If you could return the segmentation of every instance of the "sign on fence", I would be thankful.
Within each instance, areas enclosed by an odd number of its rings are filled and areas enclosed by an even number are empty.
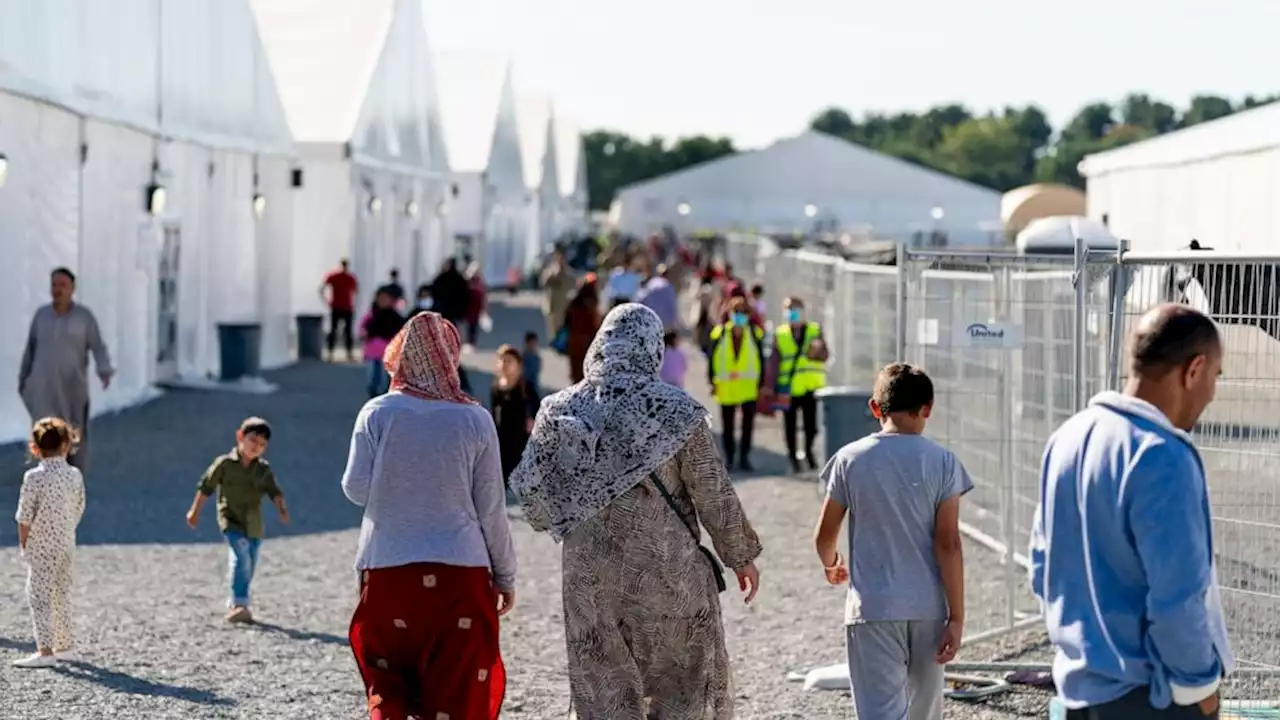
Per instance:
[[[997,349],[1019,349],[1023,347],[1023,336],[1021,327],[1013,324],[993,322],[972,322],[970,323],[957,325],[953,337],[953,345],[960,347],[988,348]]]

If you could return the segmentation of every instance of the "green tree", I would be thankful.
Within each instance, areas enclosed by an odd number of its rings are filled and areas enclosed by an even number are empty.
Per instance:
[[[1122,102],[1119,109],[1120,120],[1127,125],[1145,128],[1156,134],[1162,134],[1176,129],[1178,125],[1178,113],[1174,107],[1166,103],[1152,100],[1149,95],[1135,93],[1127,96]]]
[[[699,136],[679,139],[669,146],[661,137],[639,140],[615,131],[597,130],[584,136],[584,150],[588,167],[588,189],[590,208],[598,210],[607,209],[618,189],[639,182],[733,153],[735,149],[730,139]]]
[[[1024,184],[1028,181],[1028,159],[1031,155],[1030,140],[1019,133],[1013,120],[1006,116],[990,116],[972,119],[946,130],[937,152],[937,157],[943,169],[972,182],[1005,192]]]
[[[814,130],[838,137],[848,137],[854,130],[855,124],[850,115],[845,111],[839,108],[832,107],[824,110],[815,115],[810,122],[810,127]]]
[[[1231,115],[1235,111],[1230,100],[1218,96],[1207,95],[1193,97],[1187,110],[1183,115],[1180,122],[1180,127],[1188,127]]]

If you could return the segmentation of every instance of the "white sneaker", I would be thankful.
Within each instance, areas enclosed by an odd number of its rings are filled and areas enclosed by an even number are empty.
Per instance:
[[[12,665],[19,668],[48,668],[56,665],[57,659],[52,655],[34,654],[30,656],[13,662]]]
[[[64,662],[74,661],[78,658],[73,648],[61,651],[55,651],[54,657],[57,661]]]

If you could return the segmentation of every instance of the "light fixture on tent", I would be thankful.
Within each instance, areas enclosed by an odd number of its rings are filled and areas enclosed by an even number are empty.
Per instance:
[[[6,155],[0,152],[0,187],[4,186],[7,178],[8,164],[8,159]]]
[[[687,216],[691,214],[692,208],[689,202],[681,201],[677,206],[677,213],[682,216]]]
[[[940,206],[934,206],[931,210],[931,217],[935,220],[942,220],[945,215],[944,207]]]
[[[804,215],[808,218],[813,218],[817,215],[818,209],[816,205],[812,203],[804,205]]]
[[[437,203],[436,208],[436,212],[437,216],[444,217],[449,214],[449,207],[447,202],[442,199]]]
[[[416,218],[419,214],[420,209],[417,200],[410,200],[406,205],[404,211],[406,216],[412,218]]]
[[[376,216],[380,213],[382,206],[382,200],[375,195],[371,195],[367,204],[367,209],[370,215]]]
[[[254,195],[252,203],[253,212],[256,219],[261,220],[265,214],[267,205],[267,201],[264,195],[259,192]]]
[[[167,192],[165,187],[157,183],[153,182],[147,186],[144,197],[144,210],[149,214],[153,216],[158,216],[163,214],[165,210],[167,202]]]

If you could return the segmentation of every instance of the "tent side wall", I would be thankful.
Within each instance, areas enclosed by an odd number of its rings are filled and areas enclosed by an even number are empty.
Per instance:
[[[55,108],[0,92],[0,151],[6,154],[9,165],[7,182],[0,190],[0,243],[5,259],[0,265],[0,303],[7,309],[0,319],[0,375],[17,380],[27,339],[30,320],[35,310],[49,300],[49,270],[59,266],[80,268],[80,122],[76,116]],[[27,413],[17,392],[0,392],[0,440],[24,438],[30,427]],[[99,316],[107,315],[111,308],[99,308]]]
[[[1280,147],[1244,154],[1223,156],[1186,163],[1119,168],[1087,178],[1088,217],[1105,221],[1116,235],[1129,241],[1131,249],[1146,251],[1167,251],[1184,247],[1194,238],[1213,248],[1244,252],[1276,252],[1280,247],[1280,208],[1274,200],[1280,196]]]
[[[298,314],[327,314],[327,309],[317,290],[325,274],[335,268],[341,258],[352,258],[352,238],[356,227],[357,197],[353,191],[350,164],[343,160],[307,157],[299,164],[303,177],[303,187],[293,191],[292,306]]]

